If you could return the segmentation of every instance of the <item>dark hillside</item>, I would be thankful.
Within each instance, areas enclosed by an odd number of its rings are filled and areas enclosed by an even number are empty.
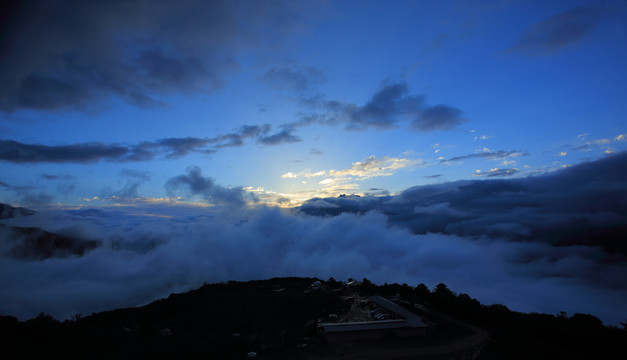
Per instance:
[[[317,279],[303,278],[276,278],[269,280],[213,284],[182,294],[175,294],[142,307],[113,310],[82,317],[78,314],[71,320],[60,322],[44,314],[22,323],[9,316],[0,317],[0,347],[7,358],[46,358],[53,357],[103,359],[119,358],[123,359],[166,358],[243,359],[251,351],[266,359],[557,359],[604,359],[625,350],[627,344],[627,330],[605,326],[594,316],[582,314],[573,315],[525,314],[511,311],[502,305],[485,306],[466,294],[456,294],[441,283],[432,290],[421,284],[417,287],[395,284],[375,285],[365,278],[360,285],[350,286],[330,279],[317,288],[312,286]],[[350,308],[349,301],[354,296],[366,297],[374,294],[383,295],[419,315],[431,326],[428,334],[409,338],[386,338],[381,340],[326,344],[317,331],[317,323],[338,317]]]

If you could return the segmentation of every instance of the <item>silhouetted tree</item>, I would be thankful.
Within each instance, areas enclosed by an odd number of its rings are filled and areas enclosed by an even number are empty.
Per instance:
[[[371,294],[376,290],[377,286],[371,282],[371,281],[364,277],[362,280],[361,286],[361,290],[369,294]]]
[[[434,289],[431,297],[433,301],[442,306],[447,307],[451,305],[455,302],[456,298],[455,294],[443,283],[439,283]]]
[[[427,301],[430,299],[431,293],[429,289],[424,283],[420,283],[415,289],[415,293],[418,299],[425,301]]]

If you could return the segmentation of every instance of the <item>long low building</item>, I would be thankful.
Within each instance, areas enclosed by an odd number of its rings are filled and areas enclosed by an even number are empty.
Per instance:
[[[416,315],[408,311],[397,304],[389,300],[379,296],[374,296],[369,299],[380,306],[402,318],[398,319],[373,321],[335,323],[321,323],[318,326],[320,332],[327,342],[335,342],[355,340],[370,340],[391,337],[408,337],[426,334],[428,326]]]

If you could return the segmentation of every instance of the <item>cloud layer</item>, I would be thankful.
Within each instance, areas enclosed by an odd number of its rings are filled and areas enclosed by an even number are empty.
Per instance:
[[[547,175],[507,180],[463,181],[410,188],[396,196],[380,197],[353,197],[320,199],[335,206],[318,208],[319,199],[312,200],[310,204],[303,205],[303,210],[311,214],[334,215],[346,211],[362,213],[372,210],[381,211],[387,215],[391,223],[404,226],[419,234],[436,233],[461,236],[505,238],[515,241],[530,241],[561,245],[575,245],[598,246],[623,259],[627,258],[627,247],[622,239],[627,225],[627,153],[623,152],[594,162],[584,163]],[[513,169],[492,169],[486,176],[497,176],[512,175]]]
[[[0,110],[10,112],[19,109],[52,110],[87,110],[98,107],[101,101],[114,97],[140,107],[160,106],[164,104],[162,97],[174,93],[206,93],[222,86],[226,81],[225,76],[238,70],[237,56],[244,51],[272,46],[297,26],[308,13],[305,5],[279,1],[265,2],[213,1],[184,0],[175,4],[167,1],[90,2],[62,0],[51,2],[23,2],[6,8],[13,11],[7,18],[6,35],[1,37],[0,50],[4,55],[0,63]]]

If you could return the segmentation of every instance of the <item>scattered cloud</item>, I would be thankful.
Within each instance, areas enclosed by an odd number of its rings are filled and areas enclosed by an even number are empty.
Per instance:
[[[65,195],[72,193],[75,189],[77,184],[74,176],[66,175],[45,174],[41,174],[41,179],[48,181],[56,181],[58,184],[57,189],[58,193]]]
[[[323,72],[313,67],[307,67],[302,66],[298,67],[286,67],[278,68],[274,67],[269,69],[264,75],[260,77],[260,80],[272,87],[276,89],[285,90],[289,90],[301,94],[308,94],[312,92],[318,84],[322,84],[326,82],[326,77]]]
[[[76,178],[73,176],[65,175],[45,174],[41,174],[41,178],[45,180],[72,180]]]
[[[434,40],[431,45],[432,48],[436,49],[440,48],[444,45],[446,41],[449,37],[449,35],[444,33],[440,33]]]
[[[420,131],[450,130],[467,121],[462,115],[463,112],[459,109],[446,105],[437,105],[435,106],[427,107],[421,111],[418,117],[411,121],[411,127]]]
[[[148,182],[151,178],[151,174],[146,171],[141,171],[130,169],[122,169],[120,172],[120,176],[124,179],[120,188],[114,191],[109,186],[103,189],[101,198],[109,199],[118,202],[135,201],[139,196],[138,190],[142,183]]]
[[[51,146],[35,144],[26,144],[11,140],[0,140],[0,160],[15,163],[93,163],[101,161],[122,162],[148,161],[160,156],[170,160],[185,156],[191,152],[195,152],[203,154],[212,154],[224,148],[242,146],[250,139],[256,139],[257,143],[264,145],[273,145],[300,141],[299,137],[293,135],[294,128],[285,128],[276,134],[268,135],[272,128],[269,124],[263,125],[245,125],[232,132],[209,138],[186,137],[182,138],[166,138],[153,141],[145,141],[134,145],[120,144],[107,144],[98,142]]]
[[[331,176],[348,177],[346,176],[361,179],[366,179],[378,176],[389,176],[401,169],[412,168],[423,165],[423,161],[419,159],[413,159],[389,157],[378,158],[372,155],[362,161],[352,163],[351,167],[343,170],[329,170],[327,174]]]
[[[460,109],[446,105],[437,105],[433,106],[427,105],[425,95],[411,95],[407,82],[385,82],[363,106],[338,100],[326,100],[320,95],[301,98],[300,103],[308,107],[320,110],[320,113],[309,113],[302,115],[301,121],[290,125],[297,126],[304,126],[314,123],[324,125],[334,125],[340,123],[345,124],[347,130],[365,130],[371,128],[382,130],[395,128],[405,121],[409,121],[411,129],[419,131],[449,130],[468,120],[463,117]]]
[[[358,106],[351,104],[341,104],[333,102],[328,102],[326,107],[330,110],[340,110],[341,114],[346,117],[348,122],[347,127],[353,130],[363,130],[369,127],[381,128],[382,129],[395,127],[401,117],[414,117],[418,115],[423,106],[424,100],[424,96],[417,96],[409,95],[409,89],[407,83],[392,83],[387,84],[380,88],[364,106]]]
[[[555,52],[567,46],[575,44],[581,41],[586,34],[599,24],[602,19],[603,11],[601,8],[593,7],[577,7],[563,13],[561,13],[547,20],[531,25],[522,36],[510,50],[523,52],[528,54],[539,55]]]
[[[40,191],[37,187],[33,186],[25,185],[12,185],[2,181],[0,181],[0,188],[4,188],[4,189],[14,193],[19,201],[20,204],[24,206],[37,207],[44,207],[53,204],[54,197],[46,192]]]
[[[293,135],[294,129],[292,128],[285,128],[279,132],[275,134],[265,136],[258,138],[257,142],[267,145],[276,145],[285,143],[289,143],[300,142],[301,138],[297,136]]]
[[[616,151],[612,144],[617,145],[616,143],[625,141],[627,135],[623,134],[620,134],[612,138],[605,138],[590,140],[586,140],[585,137],[589,134],[582,134],[577,137],[579,141],[574,144],[568,146],[574,150],[586,152],[592,151],[594,149],[600,150],[604,153],[608,154]]]
[[[587,144],[602,145],[606,145],[611,143],[611,140],[609,139],[605,139],[599,139],[587,142]]]
[[[252,193],[247,193],[241,186],[233,188],[226,188],[216,184],[212,178],[202,176],[202,172],[199,167],[193,166],[188,168],[186,174],[177,176],[169,179],[166,183],[165,187],[167,192],[170,196],[182,190],[194,195],[199,196],[204,200],[212,204],[216,204],[240,207],[246,205],[247,201],[257,201]]]
[[[364,107],[333,101],[315,100],[316,105],[326,109],[326,114],[311,115],[298,122],[282,124],[278,132],[271,134],[272,126],[268,124],[260,125],[245,125],[231,132],[213,137],[195,137],[165,138],[154,141],[145,141],[134,145],[113,143],[109,144],[99,142],[56,145],[27,144],[12,140],[0,140],[0,160],[15,163],[93,163],[101,161],[122,162],[148,161],[160,156],[170,159],[180,158],[192,152],[211,154],[223,148],[241,146],[249,139],[255,139],[257,144],[267,145],[300,142],[301,138],[293,133],[300,127],[315,124],[336,124],[340,119],[346,123],[348,129],[363,130],[371,126],[382,129],[394,127],[403,119],[413,119],[410,126],[420,131],[445,130],[454,128],[465,120],[461,116],[461,110],[446,105],[424,106],[424,96],[409,95],[407,83],[394,83],[383,86]],[[312,154],[318,154],[317,150]]]
[[[306,169],[297,173],[287,172],[280,177],[285,178],[308,178],[324,176],[328,175],[328,171],[327,170],[323,170],[316,172],[312,173],[310,169]]]
[[[136,153],[130,148],[126,146],[117,144],[90,143],[56,146],[25,144],[10,140],[0,140],[0,160],[16,163],[38,163],[42,162],[59,163],[69,162],[78,163],[93,163],[101,160],[118,161],[128,161],[132,159],[138,159],[146,160],[152,157],[151,154],[143,153]]]
[[[525,156],[529,154],[521,151],[503,151],[505,150],[493,151],[485,148],[480,152],[472,154],[453,157],[449,159],[442,159],[440,163],[445,163],[470,159],[484,158],[490,160],[502,160],[513,157]]]
[[[311,194],[313,196],[333,196],[344,193],[351,193],[358,190],[359,186],[355,182],[381,176],[390,176],[402,169],[412,169],[424,165],[423,159],[416,159],[389,157],[378,158],[372,155],[364,160],[352,163],[350,167],[345,169],[339,170],[331,169],[312,172],[309,168],[296,173],[292,172],[288,172],[281,175],[282,178],[290,179],[309,178],[317,178],[322,177],[323,179],[318,181],[318,184],[323,186],[322,190]]]
[[[371,188],[364,192],[365,197],[366,196],[388,196],[390,195],[390,191],[386,189],[378,188]]]
[[[480,170],[478,170],[471,176],[476,177],[498,177],[511,176],[515,174],[519,171],[517,168],[505,168],[507,169],[499,168],[492,168],[487,172],[483,172]]]
[[[311,173],[311,170],[307,169],[297,173],[287,172],[280,177],[285,178],[303,178],[322,177],[326,176],[342,178],[349,177],[354,179],[363,180],[379,176],[389,176],[401,169],[408,168],[412,168],[418,166],[423,165],[423,161],[419,159],[414,159],[390,157],[377,158],[376,156],[372,155],[364,160],[352,163],[350,168],[339,170],[332,169],[330,170],[323,170]]]
[[[475,136],[473,140],[476,141],[481,140],[485,140],[489,139],[493,137],[492,135],[482,135],[480,136]]]

